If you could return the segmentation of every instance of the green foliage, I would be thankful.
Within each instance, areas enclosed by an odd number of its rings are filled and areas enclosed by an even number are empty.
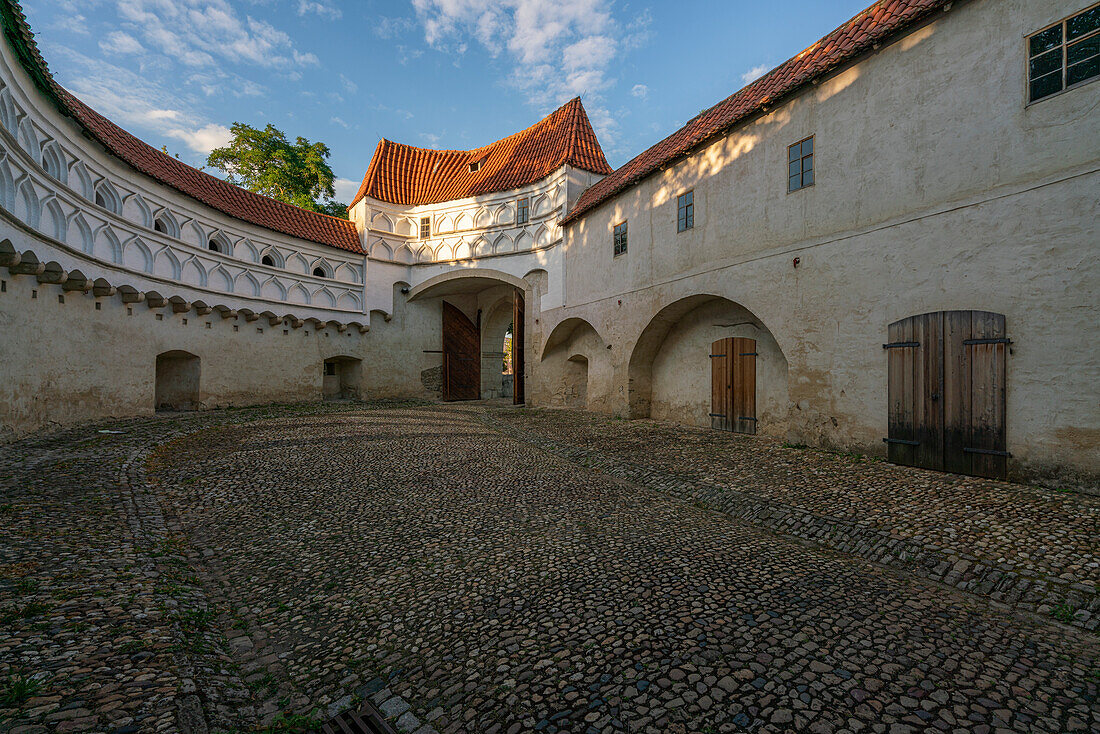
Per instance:
[[[330,154],[328,146],[321,142],[313,143],[299,135],[293,144],[286,137],[284,133],[270,124],[261,130],[236,121],[231,128],[233,138],[227,146],[214,149],[207,158],[207,165],[224,171],[229,182],[298,207],[339,217],[346,218],[346,206],[334,200],[334,174],[327,161]]]
[[[40,688],[40,683],[36,680],[20,675],[11,675],[0,684],[0,706],[7,707],[17,706],[34,696]]]
[[[1073,621],[1076,610],[1074,607],[1068,604],[1059,604],[1051,613],[1052,616],[1062,622],[1069,623]]]

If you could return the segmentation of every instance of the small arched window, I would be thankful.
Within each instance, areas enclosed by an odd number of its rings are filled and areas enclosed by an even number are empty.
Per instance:
[[[157,218],[154,223],[154,230],[161,233],[167,234],[168,232],[167,226],[162,218]]]
[[[222,252],[221,246],[219,242],[213,238],[208,241],[208,249],[212,251],[218,252]]]
[[[266,266],[270,266],[274,267],[276,263],[273,258],[269,255],[264,255],[261,260],[261,263]]]
[[[176,238],[180,238],[180,229],[178,224],[173,216],[166,210],[158,214],[154,221],[153,226],[154,230],[160,233]]]
[[[116,214],[121,214],[121,199],[110,183],[103,181],[95,188],[95,204]]]
[[[323,267],[315,267],[312,272],[313,275],[317,277],[328,277]]]
[[[232,248],[230,243],[226,236],[222,233],[216,233],[208,239],[208,248],[209,250],[224,254],[232,254]]]

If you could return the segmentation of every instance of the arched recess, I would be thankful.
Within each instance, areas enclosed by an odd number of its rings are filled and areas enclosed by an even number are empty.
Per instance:
[[[392,249],[381,239],[377,239],[370,248],[370,257],[385,260],[392,260],[394,257]]]
[[[10,89],[4,88],[0,93],[0,122],[13,136],[17,134],[19,126],[19,119],[22,114],[18,107],[13,100]]]
[[[358,272],[358,268],[348,263],[341,263],[335,270],[333,276],[335,279],[347,282],[359,283],[360,280]]]
[[[122,199],[112,184],[106,180],[102,180],[95,186],[94,197],[95,204],[100,207],[117,214],[121,215],[122,211]]]
[[[72,220],[72,225],[68,231],[67,243],[75,247],[88,254],[93,254],[94,244],[94,239],[92,231],[81,213],[77,213]]]
[[[339,355],[325,359],[323,363],[323,378],[322,395],[324,400],[351,399],[358,399],[360,395],[362,364],[361,359],[344,355]]]
[[[269,278],[263,285],[261,289],[261,297],[270,301],[284,301],[287,297],[287,293],[286,289],[278,279],[274,278]]]
[[[49,141],[43,148],[41,160],[42,167],[49,176],[62,183],[67,183],[67,168],[64,155],[57,143],[54,141]]]
[[[128,196],[123,203],[122,208],[122,214],[124,218],[146,228],[152,228],[154,224],[151,209],[140,194],[135,193]]]
[[[21,146],[30,156],[34,160],[39,160],[41,155],[41,149],[37,133],[29,118],[25,118],[20,122],[18,139]]]
[[[194,410],[201,407],[200,394],[201,362],[198,356],[182,350],[172,350],[157,355],[155,365],[155,389],[154,406],[156,410]]]
[[[124,248],[123,259],[123,265],[132,270],[148,273],[153,273],[153,257],[150,250],[140,238],[134,238],[127,242]]]
[[[507,289],[500,297],[483,307],[483,313],[481,321],[481,396],[486,399],[495,398],[512,398],[514,394],[514,372],[511,357],[511,337],[513,333],[513,292]]]
[[[573,317],[562,321],[552,329],[543,347],[539,374],[542,387],[549,393],[549,405],[577,409],[599,409],[606,406],[608,397],[607,393],[611,375],[611,366],[605,343],[593,326],[583,318]]]
[[[498,270],[486,268],[473,268],[442,273],[427,280],[410,289],[407,298],[410,302],[418,299],[464,292],[476,292],[485,288],[500,285],[509,285],[526,292],[528,284],[525,280]]]
[[[74,160],[69,169],[69,179],[70,187],[86,199],[90,201],[94,201],[94,190],[91,177],[82,161],[78,160]]]
[[[181,229],[177,219],[168,209],[163,209],[155,218],[153,224],[153,229],[158,232],[167,236],[179,239],[181,234]]]
[[[165,247],[155,255],[154,274],[175,280],[181,280],[182,267],[178,259],[170,248]]]
[[[56,198],[52,198],[46,204],[43,211],[44,215],[41,223],[42,231],[59,241],[66,242],[68,233],[68,220],[60,204]]]
[[[303,305],[309,305],[311,301],[310,295],[307,289],[301,283],[297,283],[289,289],[287,297],[287,302]]]
[[[36,229],[40,226],[41,205],[33,184],[29,178],[25,178],[19,187],[19,191],[16,197],[14,215],[28,225]]]
[[[532,237],[525,231],[523,231],[516,237],[514,249],[517,251],[531,250],[534,244]]]
[[[209,287],[222,292],[234,292],[235,288],[235,283],[229,272],[219,265],[211,270],[207,280]],[[185,268],[185,276],[188,270]]]
[[[712,344],[729,336],[755,340],[755,354],[746,354],[743,358],[753,360],[755,379],[756,432],[769,435],[785,435],[789,414],[787,360],[772,333],[759,318],[743,306],[724,297],[711,294],[699,294],[682,298],[662,308],[646,325],[632,348],[628,368],[630,417],[649,417],[700,426],[710,426],[712,407]],[[732,359],[743,355],[728,355]]]
[[[202,262],[196,257],[192,257],[182,266],[179,277],[183,282],[206,287],[208,283],[208,275]],[[221,272],[224,277],[220,281],[219,290],[230,290],[228,277],[223,270]]]
[[[15,186],[13,177],[6,156],[0,163],[0,203],[6,210],[11,211],[14,209],[15,196]]]
[[[92,254],[99,259],[117,264],[121,264],[122,260],[122,246],[117,237],[109,226],[104,226],[97,232],[95,236]]]
[[[216,252],[226,255],[233,255],[233,246],[228,236],[221,232],[216,232],[209,237],[207,241],[207,249]]]

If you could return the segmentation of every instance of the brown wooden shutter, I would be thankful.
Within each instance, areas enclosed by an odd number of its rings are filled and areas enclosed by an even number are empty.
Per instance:
[[[732,377],[732,412],[733,430],[738,433],[755,434],[757,430],[756,403],[756,363],[757,359],[756,340],[747,338],[735,337],[732,341],[733,372]]]
[[[480,371],[481,365],[479,328],[458,308],[443,300],[442,305],[443,400],[475,400],[480,398]]]
[[[525,366],[525,305],[523,292],[517,289],[514,291],[513,308],[512,337],[512,367],[514,381],[513,386],[513,403],[517,405],[525,403],[525,382],[524,378]]]
[[[749,434],[756,434],[756,340],[740,337],[719,339],[712,343],[710,356],[712,376],[711,387],[711,428]]]
[[[931,313],[907,318],[890,325],[888,350],[889,458],[894,463],[942,470],[943,466],[943,314]]]
[[[712,343],[710,356],[712,376],[711,387],[712,394],[710,419],[712,429],[731,431],[732,427],[732,371],[733,338],[723,338]]]

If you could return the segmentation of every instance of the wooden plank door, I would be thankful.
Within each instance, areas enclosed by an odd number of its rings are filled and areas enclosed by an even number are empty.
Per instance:
[[[525,382],[524,378],[525,368],[525,306],[523,292],[516,288],[514,292],[513,305],[512,338],[511,348],[512,352],[513,390],[513,403],[519,405],[525,403]]]
[[[710,355],[712,376],[711,385],[711,426],[715,429],[750,434],[756,434],[756,340],[732,336],[712,342]]]
[[[953,472],[995,478],[1005,478],[1007,471],[1005,404],[1006,357],[1008,344],[1004,315],[981,311],[950,311],[944,313],[945,331],[945,397],[944,470]]]
[[[757,430],[756,403],[756,370],[757,352],[755,339],[735,337],[732,340],[732,376],[731,380],[732,392],[732,431],[740,433],[755,434]]]
[[[480,344],[480,329],[462,311],[450,303],[442,301],[443,397],[444,401],[475,400],[480,398],[481,367]]]
[[[712,343],[710,357],[712,377],[711,384],[711,409],[710,416],[712,429],[732,431],[733,392],[732,383],[733,371],[732,364],[734,347],[732,338],[723,338]]]
[[[888,453],[890,461],[899,464],[943,470],[943,313],[939,312],[910,317],[891,324],[888,328],[889,342],[886,346],[888,353]]]

